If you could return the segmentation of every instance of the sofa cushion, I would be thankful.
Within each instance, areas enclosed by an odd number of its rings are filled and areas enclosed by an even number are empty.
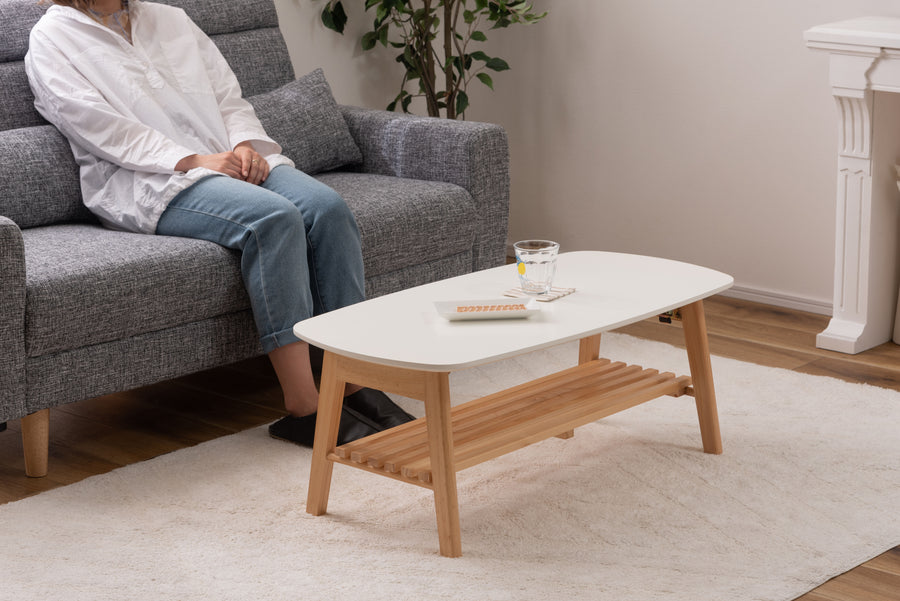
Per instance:
[[[23,61],[4,63],[0,62],[0,131],[36,125],[48,124],[34,107],[33,96],[28,81]]]
[[[74,159],[68,142],[56,128],[50,125],[39,126],[0,131],[0,181],[4,182],[0,194],[0,214],[14,221],[21,228],[25,228],[67,221],[93,221],[93,217],[83,204],[80,191],[79,171]]]
[[[242,284],[238,253],[212,243],[199,240],[113,231],[98,226],[73,224],[35,228],[23,231],[26,269],[26,355],[32,357],[124,338],[249,308],[249,300]]]
[[[307,173],[314,174],[348,165],[361,163],[362,155],[351,134],[321,69],[316,70],[269,93],[254,96],[249,99],[267,133],[283,147],[283,154],[293,160],[297,168]]]
[[[275,5],[269,0],[242,0],[238,2],[223,2],[219,0],[153,0],[161,3],[182,8],[193,21],[208,35],[213,35],[266,28],[278,27],[278,19]]]
[[[50,3],[41,3],[34,0],[3,0],[0,4],[0,62],[18,61],[24,57],[27,51],[30,31],[46,10]]]
[[[294,73],[287,47],[278,26],[278,18],[274,3],[270,0],[248,0],[223,2],[219,0],[160,0],[165,4],[180,7],[214,42],[233,70],[240,84],[243,93],[246,97],[268,92],[294,79]]]
[[[45,123],[33,106],[33,97],[25,75],[23,59],[27,51],[30,31],[51,3],[40,3],[34,0],[3,0],[0,4],[0,130],[18,128]]]
[[[210,36],[232,69],[241,86],[242,94],[246,97],[268,92],[294,80],[294,72],[283,36],[277,27],[257,29]]]
[[[26,353],[30,358],[120,339],[247,309],[250,305],[240,275],[239,253],[209,242],[183,238],[120,232],[89,224],[66,224],[23,230],[26,270]],[[361,233],[367,281],[425,264],[442,265],[448,261],[462,261],[470,268],[476,218],[473,201],[466,191],[455,185],[368,174],[331,172],[317,177],[342,195],[355,214]]]
[[[425,181],[370,174],[335,172],[317,175],[317,179],[336,190],[344,198],[356,217],[360,231],[367,279],[409,267],[464,253],[472,254],[478,218],[472,198],[464,189],[453,184]]]

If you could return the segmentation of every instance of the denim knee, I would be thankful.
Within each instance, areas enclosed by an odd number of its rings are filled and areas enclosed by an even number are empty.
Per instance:
[[[337,227],[346,228],[349,224],[354,232],[357,228],[355,217],[344,200],[336,191],[329,189],[324,189],[317,194],[313,210],[305,209],[304,216],[308,221],[308,225],[311,229],[318,224],[325,224],[331,227]]]
[[[294,240],[301,243],[305,246],[306,232],[303,215],[290,201],[285,199],[281,202],[269,202],[264,211],[250,224],[248,229],[255,231],[260,236],[277,236],[276,240],[283,241]]]

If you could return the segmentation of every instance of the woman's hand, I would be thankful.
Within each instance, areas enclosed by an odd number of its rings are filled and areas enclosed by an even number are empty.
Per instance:
[[[245,179],[242,174],[242,163],[240,158],[233,152],[225,152],[221,153],[208,155],[191,155],[183,158],[175,165],[175,170],[181,172],[185,172],[198,167],[204,167],[211,170],[216,171],[237,179]]]
[[[257,185],[263,182],[267,178],[269,171],[269,166],[266,160],[258,153],[254,149],[249,141],[237,145],[234,150],[234,154],[240,158],[242,165],[242,171],[243,179],[248,182]]]
[[[269,174],[269,166],[266,160],[254,150],[249,142],[245,142],[238,145],[233,151],[207,155],[192,155],[182,158],[175,166],[176,171],[185,172],[198,167],[204,167],[237,179],[243,180],[256,185],[262,183]]]

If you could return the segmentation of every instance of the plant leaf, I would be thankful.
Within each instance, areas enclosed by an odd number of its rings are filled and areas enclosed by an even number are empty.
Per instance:
[[[476,41],[483,42],[487,41],[487,36],[481,31],[476,31],[471,34],[471,39]]]
[[[460,90],[457,94],[456,101],[456,112],[457,116],[462,115],[470,103],[467,95],[464,91]]]
[[[343,34],[344,28],[347,22],[347,16],[340,1],[338,1],[333,6],[329,5],[324,8],[321,15],[322,23],[328,28],[339,33]]]
[[[475,75],[479,80],[492,90],[494,89],[492,79],[488,74],[484,73],[479,73]]]
[[[378,6],[376,13],[376,23],[382,23],[389,13],[389,8],[384,5],[386,4],[382,4]]]
[[[361,46],[364,51],[370,50],[375,47],[378,40],[378,31],[369,31],[364,34],[361,39]]]
[[[486,63],[486,67],[492,70],[497,71],[502,71],[509,70],[510,68],[507,62],[500,58],[494,57],[496,58],[490,58]]]

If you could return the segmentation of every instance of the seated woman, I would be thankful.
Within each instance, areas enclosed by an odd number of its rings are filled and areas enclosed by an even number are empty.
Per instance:
[[[32,30],[25,64],[37,110],[67,137],[80,169],[82,193],[86,206],[108,227],[138,232],[205,239],[241,251],[241,271],[263,347],[276,371],[289,415],[269,427],[272,436],[312,446],[318,398],[307,345],[295,337],[291,329],[297,321],[364,300],[364,277],[359,233],[352,213],[336,192],[294,168],[277,143],[267,136],[249,103],[242,96],[237,79],[211,40],[179,8],[136,0],[56,0]],[[339,444],[409,421],[411,417],[379,391],[347,385]]]

